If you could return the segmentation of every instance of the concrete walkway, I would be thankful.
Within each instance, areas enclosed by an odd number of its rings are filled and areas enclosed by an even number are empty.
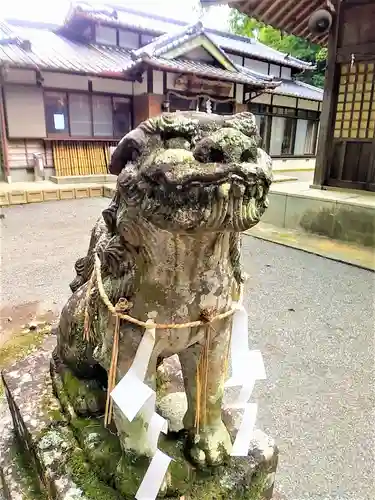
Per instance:
[[[250,318],[249,340],[252,347],[262,350],[269,379],[257,383],[253,400],[259,403],[258,426],[276,438],[280,448],[280,465],[277,477],[277,488],[286,500],[374,500],[373,477],[373,452],[375,448],[373,419],[374,355],[374,276],[372,272],[248,236],[244,236],[243,255],[244,266],[248,276],[245,302]],[[11,324],[25,313],[38,315],[50,309],[56,316],[69,295],[69,282],[74,276],[74,260],[85,254],[89,239],[89,231],[103,208],[109,204],[106,198],[92,198],[3,208],[2,233],[2,315],[13,317]]]
[[[282,184],[272,184],[269,196],[269,207],[262,218],[262,222],[281,228],[306,231],[310,233],[324,235],[332,239],[355,243],[375,247],[375,193],[371,192],[350,190],[323,190],[310,188],[310,182],[286,182]]]
[[[300,250],[334,260],[340,262],[350,264],[370,270],[375,271],[375,249],[329,239],[329,238],[294,230],[289,230],[285,228],[281,229],[269,224],[264,223],[260,223],[245,234],[264,240]]]

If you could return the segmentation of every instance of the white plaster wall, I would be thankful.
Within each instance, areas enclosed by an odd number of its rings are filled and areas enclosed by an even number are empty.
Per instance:
[[[297,99],[296,98],[282,95],[275,94],[273,98],[273,105],[276,106],[282,106],[296,108],[297,103]]]
[[[278,65],[271,64],[269,74],[274,76],[278,78],[280,77],[280,66]]]
[[[134,82],[133,85],[133,95],[137,95],[146,94],[147,92],[147,74],[145,71],[142,76],[142,82]]]
[[[43,76],[44,80],[43,83],[43,87],[48,88],[57,88],[88,91],[88,85],[89,79],[87,76],[75,75],[53,72],[43,72]]]
[[[93,91],[96,92],[105,92],[113,94],[129,95],[133,95],[133,82],[129,81],[111,79],[97,78],[91,78]]]
[[[36,72],[32,70],[10,68],[6,71],[5,78],[6,82],[16,83],[31,84],[36,84]]]
[[[167,73],[167,88],[170,89],[174,89],[174,83],[177,76],[177,74],[171,73]]]
[[[256,59],[245,58],[245,62],[244,66],[257,72],[262,73],[266,75],[268,74],[268,63],[262,61],[254,60]]]
[[[298,102],[298,108],[300,109],[304,109],[318,111],[319,109],[319,101],[315,101],[304,99],[299,99]]]
[[[242,66],[243,59],[242,56],[238,55],[236,55],[230,54],[229,57],[234,63]]]
[[[153,91],[154,93],[159,95],[163,95],[164,90],[163,87],[163,72],[155,70],[153,70]]]
[[[281,74],[281,78],[284,79],[290,79],[292,78],[291,73],[291,68],[283,66],[282,65]]]
[[[315,166],[316,159],[315,158],[297,158],[277,159],[273,159],[273,168],[274,172],[290,171],[301,170],[314,170]]]
[[[243,102],[244,87],[243,84],[236,84],[236,102],[242,104]]]
[[[258,96],[251,100],[252,103],[257,103],[270,105],[271,103],[271,94],[267,93],[265,93]]]

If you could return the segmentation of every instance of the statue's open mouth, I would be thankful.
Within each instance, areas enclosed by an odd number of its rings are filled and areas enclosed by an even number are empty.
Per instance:
[[[232,165],[204,164],[200,166],[201,172],[184,176],[179,175],[173,176],[174,172],[160,165],[155,169],[144,173],[143,178],[148,187],[145,192],[142,204],[143,212],[159,227],[172,231],[183,232],[242,231],[251,227],[258,222],[268,202],[266,196],[271,180],[253,164]],[[181,170],[176,165],[174,170],[180,174]]]
[[[114,160],[117,168],[124,165],[119,176],[119,186],[130,210],[140,214],[152,224],[167,231],[183,233],[222,231],[242,231],[250,228],[258,222],[268,204],[267,195],[272,179],[271,159],[258,146],[255,123],[251,115],[245,113],[241,120],[237,117],[167,115],[147,124],[142,125],[123,139]],[[152,124],[152,135],[148,135]]]

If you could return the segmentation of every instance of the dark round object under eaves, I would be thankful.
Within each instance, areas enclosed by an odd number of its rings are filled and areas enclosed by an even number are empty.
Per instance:
[[[319,9],[311,15],[309,19],[308,26],[311,33],[315,35],[321,35],[327,33],[330,29],[332,25],[332,14],[327,10],[323,9]]]

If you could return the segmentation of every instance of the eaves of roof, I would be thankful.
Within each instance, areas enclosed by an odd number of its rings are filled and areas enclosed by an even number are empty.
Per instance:
[[[145,57],[158,57],[166,55],[170,51],[182,45],[199,37],[202,37],[212,44],[226,62],[228,66],[237,71],[236,67],[225,52],[213,41],[211,37],[207,35],[206,31],[202,23],[199,21],[193,25],[189,25],[184,28],[172,33],[167,33],[157,38],[147,45],[133,52],[135,59]]]
[[[160,57],[149,57],[138,60],[128,71],[130,73],[147,65],[157,69],[162,69],[171,72],[188,74],[192,74],[211,79],[245,84],[255,88],[255,87],[263,89],[274,89],[281,83],[277,81],[271,81],[256,77],[255,75],[246,74],[241,71],[234,72],[212,66],[203,62],[184,59],[167,59]]]
[[[143,30],[159,36],[177,28],[187,26],[185,22],[114,5],[106,5],[107,12],[104,8],[96,9],[88,3],[78,3],[78,10],[73,8],[67,21],[69,23],[75,18],[90,19],[105,24],[133,29]],[[278,51],[261,43],[254,39],[247,37],[209,28],[205,28],[206,34],[210,36],[211,40],[225,50],[236,52],[249,56],[281,64],[298,69],[313,69],[314,65]]]
[[[301,99],[305,99],[319,101],[321,102],[323,99],[323,90],[298,80],[283,80],[278,87],[271,92],[275,93],[288,96],[296,97]]]

